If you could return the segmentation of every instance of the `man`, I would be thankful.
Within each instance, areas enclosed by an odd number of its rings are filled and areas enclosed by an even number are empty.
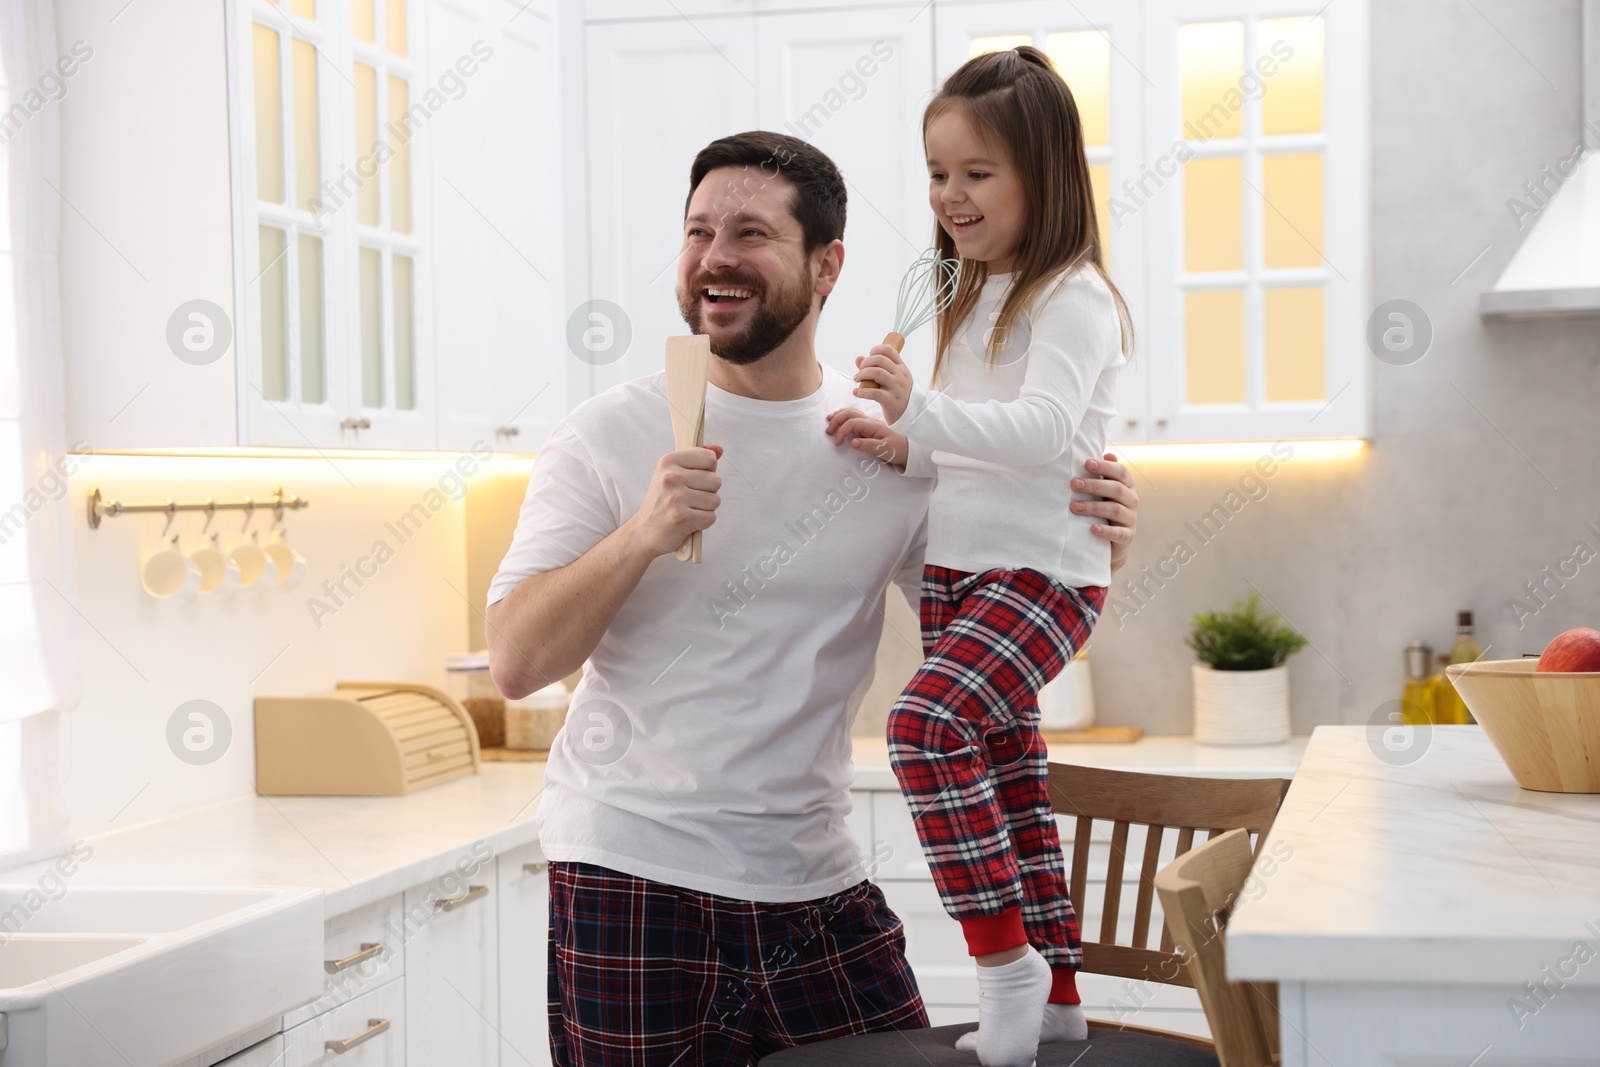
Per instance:
[[[929,480],[910,478],[826,436],[829,412],[862,406],[851,380],[818,364],[813,346],[818,316],[844,265],[845,186],[830,159],[787,135],[755,132],[713,141],[693,162],[677,279],[680,308],[692,331],[709,335],[713,354],[705,417],[707,447],[675,451],[661,373],[625,383],[581,405],[555,429],[536,460],[513,543],[489,591],[488,629],[492,676],[503,693],[517,696],[588,665],[548,764],[539,820],[551,872],[550,1023],[554,1061],[563,1067],[733,1067],[789,1045],[875,1030],[928,1025],[904,952],[902,927],[864,871],[845,822],[852,774],[850,727],[871,675],[882,628],[881,598],[892,579],[917,603]],[[1132,537],[1138,498],[1121,464],[1104,460],[1082,488],[1107,500],[1080,503],[1120,562]],[[694,531],[704,531],[701,565],[674,560],[676,548]]]

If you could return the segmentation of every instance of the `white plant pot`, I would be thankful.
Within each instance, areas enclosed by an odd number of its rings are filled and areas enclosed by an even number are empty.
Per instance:
[[[1038,694],[1042,729],[1056,731],[1086,730],[1093,725],[1095,717],[1094,695],[1087,651],[1083,649],[1070,661],[1059,675],[1044,686]]]
[[[1192,670],[1194,693],[1194,737],[1197,743],[1219,745],[1243,745],[1276,743],[1289,740],[1290,734],[1288,664],[1264,670],[1246,671],[1217,670],[1203,663],[1195,663]]]

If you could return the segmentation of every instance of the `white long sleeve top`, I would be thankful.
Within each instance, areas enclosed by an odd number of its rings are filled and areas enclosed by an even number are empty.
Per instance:
[[[1082,474],[1085,461],[1103,455],[1120,370],[1126,365],[1114,297],[1097,272],[1088,267],[1066,275],[1046,288],[1011,328],[990,362],[985,348],[1013,276],[1001,273],[988,277],[974,310],[946,351],[939,390],[914,389],[904,414],[891,426],[911,441],[905,475],[936,478],[929,509],[926,563],[974,572],[995,568],[1028,568],[1043,572],[1072,588],[1110,583],[1110,543],[1091,535],[1092,517],[1072,514],[1070,501],[1094,497],[1071,490],[1071,479]]]

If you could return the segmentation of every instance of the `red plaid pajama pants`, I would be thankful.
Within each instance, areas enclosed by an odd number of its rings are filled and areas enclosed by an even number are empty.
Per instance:
[[[549,1032],[555,1067],[747,1067],[763,1056],[794,1045],[876,1031],[925,1028],[929,1025],[915,979],[905,958],[903,926],[869,880],[829,897],[798,903],[757,903],[684,889],[585,863],[551,862],[548,968]]]
[[[1051,965],[1054,975],[1051,1002],[1078,1004],[1074,975],[1083,962],[1079,922],[1068,892],[1065,863],[1048,792],[1046,747],[1039,735],[1038,690],[1061,671],[1087,639],[1104,603],[1105,587],[1070,588],[1035,570],[990,570],[975,574],[927,565],[922,579],[921,624],[926,659],[895,704],[887,725],[890,757],[946,911],[961,923],[971,955],[977,956],[1031,943]]]

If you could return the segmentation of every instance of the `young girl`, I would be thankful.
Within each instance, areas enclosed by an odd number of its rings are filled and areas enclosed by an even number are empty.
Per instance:
[[[830,415],[828,432],[915,475],[934,476],[920,614],[927,659],[898,700],[889,719],[890,755],[945,907],[960,923],[978,967],[981,1024],[974,1044],[985,1067],[1029,1067],[1041,1040],[1081,1040],[1087,1033],[1074,982],[1083,954],[1048,789],[1036,694],[1081,648],[1102,608],[1110,573],[1109,544],[1092,536],[1071,484],[1087,460],[1101,456],[1128,337],[1126,306],[1104,272],[1079,115],[1068,87],[1041,51],[1026,46],[973,58],[950,77],[925,112],[923,127],[938,250],[962,261],[956,296],[938,321],[934,391],[919,389],[893,348],[881,345],[859,360],[857,396],[880,403],[888,424],[847,409]]]

